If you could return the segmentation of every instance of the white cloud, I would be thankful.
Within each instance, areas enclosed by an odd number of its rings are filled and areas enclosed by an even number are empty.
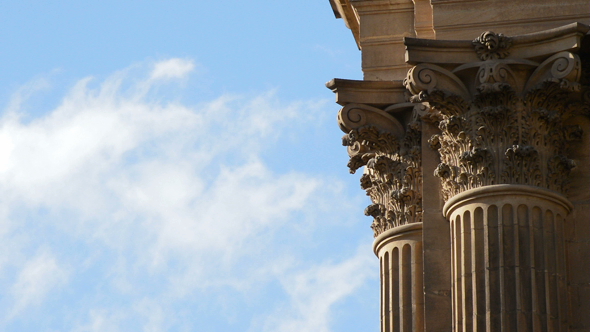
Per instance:
[[[167,331],[166,325],[171,325],[166,323],[166,315],[164,314],[164,310],[161,305],[155,301],[147,299],[144,299],[139,301],[134,307],[135,310],[141,314],[144,318],[145,324],[144,322],[142,330],[146,332],[154,332]]]
[[[48,79],[44,77],[39,77],[21,86],[12,96],[7,106],[5,111],[8,113],[12,113],[18,110],[22,110],[24,102],[28,100],[35,94],[42,91],[50,88],[50,84]]]
[[[70,331],[75,332],[103,332],[105,331],[114,332],[123,331],[119,326],[123,317],[120,312],[112,312],[108,310],[104,309],[92,309],[88,314],[90,322],[76,326]]]
[[[191,60],[175,58],[173,59],[165,60],[157,63],[151,73],[151,79],[176,79],[185,77],[188,74],[194,69],[194,64]]]
[[[55,291],[66,282],[68,275],[67,271],[59,265],[55,257],[47,252],[42,252],[26,262],[18,274],[17,278],[10,291],[13,299],[13,305],[7,316],[8,319],[12,318],[17,315],[30,306],[35,306],[41,304],[46,298],[51,291]]]
[[[352,294],[369,279],[374,271],[371,267],[374,257],[364,250],[365,244],[354,256],[336,264],[323,264],[293,274],[289,273],[284,275],[281,279],[284,288],[290,297],[290,302],[267,319],[264,331],[283,332],[326,332],[331,331],[332,306]]]
[[[195,66],[191,60],[172,59],[152,64],[150,78],[140,80],[127,70],[116,73],[93,89],[90,78],[79,81],[53,111],[26,123],[16,114],[23,111],[13,104],[0,120],[0,219],[4,226],[0,242],[11,243],[12,252],[0,252],[0,280],[11,287],[16,303],[0,302],[0,308],[14,305],[13,317],[33,306],[50,307],[48,295],[51,289],[65,283],[76,284],[85,295],[76,298],[76,303],[63,303],[63,307],[88,316],[84,324],[78,318],[65,323],[65,328],[80,331],[116,330],[131,320],[143,322],[132,325],[147,331],[166,330],[171,324],[185,324],[173,308],[181,303],[207,306],[226,305],[215,296],[203,297],[220,290],[234,297],[282,281],[296,315],[268,323],[283,332],[297,327],[305,330],[328,331],[331,306],[357,289],[365,280],[366,256],[358,255],[339,264],[322,264],[320,258],[314,258],[314,268],[301,270],[301,246],[309,234],[297,229],[306,217],[313,216],[312,228],[326,227],[328,219],[345,210],[333,200],[343,201],[341,186],[333,185],[314,175],[294,171],[279,172],[271,168],[260,153],[277,143],[280,138],[323,120],[320,110],[326,101],[285,104],[280,102],[273,91],[249,98],[227,95],[190,107],[158,94],[155,79],[184,79]],[[86,284],[85,278],[97,272],[100,284]],[[53,249],[36,256],[29,253],[47,246]],[[20,258],[29,261],[19,272],[15,268]],[[112,314],[114,307],[130,307],[116,315]],[[238,301],[228,305],[227,312],[237,309]],[[72,266],[69,275],[63,266]],[[301,156],[280,156],[295,159]]]

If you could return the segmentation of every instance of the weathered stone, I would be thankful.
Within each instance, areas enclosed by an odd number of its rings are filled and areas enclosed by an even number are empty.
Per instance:
[[[348,165],[352,173],[364,167],[361,185],[373,202],[364,212],[373,218],[374,250],[381,263],[381,331],[590,331],[590,272],[590,100],[590,8],[586,0],[541,1],[507,0],[484,1],[466,0],[330,0],[335,11],[351,29],[361,51],[364,81],[334,80],[327,84],[343,107],[337,118],[351,159]]]

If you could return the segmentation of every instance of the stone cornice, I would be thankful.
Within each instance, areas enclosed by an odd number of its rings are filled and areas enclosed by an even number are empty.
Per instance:
[[[535,33],[511,37],[511,46],[507,59],[534,59],[540,57],[544,57],[556,53],[556,50],[575,52],[579,50],[581,46],[581,41],[590,29],[587,25],[576,22],[565,26]],[[421,63],[436,63],[440,65],[451,64],[461,64],[478,61],[480,60],[475,52],[473,46],[473,41],[467,40],[441,40],[423,39],[406,37],[403,42],[406,46],[406,62],[415,65]]]
[[[360,29],[359,18],[354,9],[352,5],[350,0],[329,0],[333,11],[336,18],[341,18],[344,20],[345,24],[351,31],[353,35],[356,42],[358,48],[360,49]]]
[[[414,3],[410,1],[400,0],[372,0],[368,1],[364,0],[352,0],[355,10],[361,15],[381,14],[388,13],[393,13],[414,12]]]

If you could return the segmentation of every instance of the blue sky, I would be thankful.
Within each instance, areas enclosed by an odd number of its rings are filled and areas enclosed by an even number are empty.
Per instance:
[[[335,77],[361,79],[360,55],[350,31],[334,17],[328,1],[195,1],[21,1],[4,4],[0,13],[0,74],[0,297],[0,331],[281,331],[378,331],[378,262],[371,250],[370,219],[361,213],[369,201],[358,185],[358,175],[348,175],[346,153],[336,121],[338,106],[324,83]]]

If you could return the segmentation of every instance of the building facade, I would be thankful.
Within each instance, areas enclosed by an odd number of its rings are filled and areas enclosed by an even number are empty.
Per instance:
[[[337,18],[343,19],[362,53],[363,80],[334,79],[327,84],[342,107],[337,117],[350,158],[348,165],[351,173],[362,171],[361,187],[373,201],[364,212],[373,218],[374,247],[381,269],[381,332],[406,331],[590,331],[590,26],[590,3],[586,0],[510,0],[329,0]]]

